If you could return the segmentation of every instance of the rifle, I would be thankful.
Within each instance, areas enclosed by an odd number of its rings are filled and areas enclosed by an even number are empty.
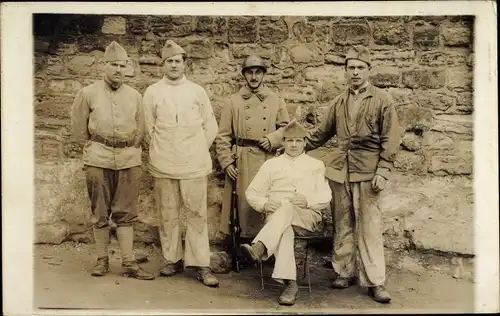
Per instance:
[[[237,179],[233,181],[233,184],[231,202],[230,227],[231,242],[231,246],[232,270],[238,272],[240,271],[240,266],[238,250],[239,249],[241,228],[239,224],[238,199],[237,183]],[[236,153],[235,156],[235,166],[238,171],[238,131],[237,127],[234,132],[235,138]],[[238,115],[236,115],[236,127],[238,120]]]

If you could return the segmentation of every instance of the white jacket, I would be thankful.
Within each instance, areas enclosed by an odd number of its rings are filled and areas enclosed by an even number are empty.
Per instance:
[[[212,170],[212,162],[209,151],[218,131],[217,123],[208,97],[205,90],[200,86],[190,81],[184,76],[178,81],[173,82],[165,77],[146,89],[143,100],[145,118],[146,136],[150,143],[149,152],[149,171],[154,177],[181,179],[195,178],[208,175]]]

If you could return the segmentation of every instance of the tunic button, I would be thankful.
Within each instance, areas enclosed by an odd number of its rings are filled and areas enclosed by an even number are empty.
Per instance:
[[[264,128],[263,131],[266,131],[268,129]]]
[[[249,106],[247,105],[244,107],[247,109],[249,109]]]
[[[249,131],[252,129],[249,127],[248,126],[246,130]]]
[[[250,116],[246,116],[246,119],[249,120],[250,118]]]
[[[266,120],[266,117],[263,117],[263,120]]]
[[[266,109],[266,106],[263,106],[263,109]]]

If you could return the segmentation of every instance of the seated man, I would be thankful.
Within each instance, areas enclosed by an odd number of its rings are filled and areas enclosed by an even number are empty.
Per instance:
[[[283,131],[283,140],[285,151],[283,155],[269,159],[261,167],[246,191],[246,197],[250,205],[257,211],[265,214],[265,225],[253,240],[252,245],[246,244],[241,245],[240,249],[243,257],[252,262],[266,260],[273,255],[275,256],[275,264],[272,278],[281,283],[288,284],[278,301],[282,305],[294,305],[298,295],[298,287],[296,281],[296,268],[294,252],[294,227],[299,227],[303,230],[314,232],[317,224],[322,221],[321,210],[327,206],[331,199],[331,191],[325,176],[325,167],[323,162],[304,154],[305,138],[309,132],[294,119]]]

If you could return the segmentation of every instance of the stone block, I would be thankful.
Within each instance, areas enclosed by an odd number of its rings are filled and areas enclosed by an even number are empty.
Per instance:
[[[80,55],[82,56],[76,56],[70,59],[68,63],[68,67],[69,71],[71,74],[82,75],[88,75],[92,70],[91,66],[96,62],[94,61],[96,61],[94,56],[86,56]]]
[[[260,56],[261,58],[268,59],[272,58],[273,52],[271,48],[263,47],[258,44],[231,44],[230,48],[234,58],[243,59],[250,55],[254,54]]]
[[[304,64],[315,62],[319,62],[323,60],[323,57],[320,50],[317,46],[308,44],[298,45],[294,46],[290,49],[290,53],[291,59],[294,63]]]
[[[469,114],[473,113],[474,109],[473,102],[473,94],[470,92],[462,92],[458,94],[456,102],[456,109],[455,113],[458,114]]]
[[[76,43],[67,43],[61,42],[57,44],[56,55],[61,56],[68,56],[76,54],[78,51],[78,47]]]
[[[403,71],[402,74],[403,83],[406,87],[414,89],[420,88],[423,89],[436,89],[444,87],[446,83],[446,78],[445,71],[441,70],[431,69],[416,69],[414,70]]]
[[[162,60],[160,56],[156,55],[151,55],[141,54],[138,60],[139,64],[144,65],[153,65],[161,67],[162,63]]]
[[[417,91],[409,98],[421,107],[433,109],[439,111],[446,111],[455,105],[455,98],[456,98],[454,94],[445,90],[443,91],[421,90],[423,91]]]
[[[406,150],[412,152],[420,150],[422,146],[422,137],[418,136],[413,133],[405,133],[403,137],[402,138],[402,145],[405,149]]]
[[[150,17],[148,16],[132,15],[134,16],[128,16],[127,19],[127,32],[130,33],[137,35],[144,34],[148,31]]]
[[[411,104],[410,97],[414,91],[410,89],[394,88],[390,88],[386,90],[390,93],[390,94],[396,106],[399,106]]]
[[[366,23],[352,24],[341,23],[339,24],[333,24],[332,29],[332,42],[341,45],[353,45],[357,44],[368,45],[370,38],[370,29]]]
[[[280,43],[288,39],[289,35],[287,24],[281,19],[274,21],[260,21],[259,31],[260,39],[262,43]]]
[[[408,51],[390,50],[388,51],[378,51],[372,52],[372,66],[375,67],[379,66],[388,67],[408,67],[412,65],[414,61],[415,57],[415,51]]]
[[[35,133],[35,142],[34,146],[35,150],[35,158],[37,162],[46,162],[48,161],[53,162],[57,162],[61,161],[62,157],[62,149],[61,138],[58,134],[54,133],[39,131]]]
[[[448,85],[447,83],[448,88],[458,91],[473,91],[473,70],[467,67],[448,67],[447,69]]]
[[[454,175],[467,175],[472,174],[473,168],[473,161],[472,152],[461,153],[460,157],[456,155],[436,155],[432,157],[430,166],[429,167],[429,172],[439,176]]]
[[[214,21],[214,17],[210,16],[196,16],[195,19],[195,27],[194,32],[199,33],[207,35],[212,35],[213,25]]]
[[[69,224],[62,222],[56,222],[52,223],[35,223],[35,244],[61,244],[69,235]]]
[[[187,54],[188,58],[192,58],[207,59],[211,57],[213,53],[213,49],[212,44],[208,38],[200,37],[185,37],[177,40],[177,44],[184,48]]]
[[[102,33],[107,34],[121,35],[126,34],[126,19],[120,16],[108,16],[104,18],[103,24],[101,30]]]
[[[446,133],[451,133],[462,134],[468,136],[472,138],[473,134],[473,120],[472,115],[437,115],[434,124],[431,130]]]
[[[216,16],[214,19],[214,24],[213,35],[216,36],[224,37],[224,39],[227,35],[228,29],[228,20],[226,17],[220,16]]]
[[[81,82],[77,80],[67,79],[52,79],[48,81],[48,87],[47,85],[48,91],[49,93],[60,94],[70,94],[74,95],[75,94],[82,88],[82,84]]]
[[[376,86],[381,88],[394,87],[399,87],[401,80],[401,76],[399,70],[397,69],[383,68],[385,69],[374,69],[370,77],[370,81]]]
[[[407,47],[409,44],[409,34],[405,24],[403,23],[398,23],[383,21],[375,21],[372,26],[373,30],[373,35],[374,43],[378,45],[386,45],[402,47]]]
[[[302,42],[309,42],[307,43],[314,41],[315,37],[315,29],[314,25],[302,20],[294,24],[292,28],[292,32],[295,38]]]
[[[173,28],[172,17],[170,16],[157,16],[153,15],[155,16],[151,16],[148,24],[151,31],[157,34],[164,34],[164,33],[172,30]]]
[[[341,65],[345,65],[345,55],[343,55],[336,53],[329,53],[325,55],[325,63],[328,64]]]
[[[388,184],[390,184],[381,195],[380,206],[383,214],[384,232],[392,228],[393,218],[398,218],[402,229],[392,238],[397,239],[405,239],[411,242],[413,246],[423,250],[435,250],[447,252],[455,252],[465,254],[473,254],[474,234],[473,216],[474,212],[473,201],[473,180],[466,177],[439,177],[408,175],[397,173]]]
[[[323,82],[329,82],[327,81],[333,82],[337,84],[344,84],[345,82],[344,72],[344,67],[326,64],[319,67],[309,67],[305,68],[304,73],[305,79],[314,81]]]
[[[318,101],[321,103],[327,103],[331,101],[341,93],[345,88],[345,86],[331,82],[326,82],[322,84],[321,84],[319,89],[318,90]]]
[[[424,140],[423,145],[426,151],[435,151],[439,150],[446,151],[452,150],[454,147],[454,142],[452,138],[445,133],[435,132],[430,131],[424,135]]]
[[[431,109],[423,108],[417,105],[413,104],[409,104],[407,105],[403,105],[396,108],[398,115],[399,123],[403,131],[413,131],[418,134],[421,134],[422,132],[430,130],[433,125],[433,113]]]
[[[252,16],[241,16],[239,17],[230,17],[228,23],[228,36],[229,42],[234,43],[253,43],[257,41],[258,36],[256,18]]]
[[[412,152],[403,150],[400,150],[397,157],[396,161],[394,162],[394,166],[398,171],[403,172],[407,174],[425,174],[426,170],[426,160],[424,155],[422,154]]]
[[[413,42],[414,48],[422,50],[436,49],[439,45],[439,29],[437,25],[429,23],[423,21],[415,22],[413,33]]]
[[[330,42],[331,34],[330,36],[331,28],[330,24],[322,23],[316,23],[315,26],[315,34],[317,42],[323,42],[327,43]]]
[[[467,47],[472,46],[473,42],[472,37],[472,23],[443,23],[441,26],[441,31],[443,39],[444,46],[463,46]]]
[[[316,92],[313,88],[309,86],[305,87],[289,86],[285,86],[280,89],[280,94],[286,102],[313,102],[317,100]]]

